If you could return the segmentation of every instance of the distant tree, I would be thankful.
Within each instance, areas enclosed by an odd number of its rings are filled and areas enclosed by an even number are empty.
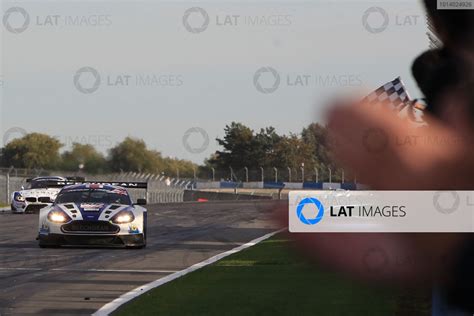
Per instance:
[[[225,136],[217,139],[218,144],[223,147],[223,151],[218,151],[210,157],[206,164],[217,169],[225,170],[231,167],[237,170],[246,167],[252,169],[256,169],[261,166],[268,167],[274,154],[274,148],[281,138],[276,132],[273,127],[262,128],[257,134],[248,127],[240,123],[233,122],[226,126],[224,130]]]
[[[112,171],[123,171],[146,172],[157,172],[160,168],[160,164],[161,156],[159,152],[147,149],[145,141],[128,137],[111,149],[110,148],[108,164]]]
[[[198,171],[198,166],[190,161],[173,158],[163,158],[162,165],[163,163],[163,171],[165,175],[172,176],[178,176],[178,169],[179,171],[179,178],[194,178],[194,170]]]
[[[277,144],[281,142],[284,137],[278,135],[273,127],[268,127],[261,129],[259,133],[255,134],[252,141],[252,148],[250,156],[250,167],[255,169],[261,167],[268,168],[274,166],[274,163],[277,153],[275,152]]]
[[[330,152],[330,143],[328,137],[328,132],[327,128],[323,126],[318,123],[312,123],[307,127],[302,130],[301,136],[303,141],[311,146],[315,158],[320,164],[327,165],[331,164],[332,160]]]
[[[178,169],[180,177],[187,178],[191,178],[197,165],[189,161],[171,158],[163,158],[160,152],[148,149],[144,141],[142,140],[128,137],[118,144],[109,151],[108,166],[113,171],[130,171],[139,172],[162,173],[169,176],[176,176]]]
[[[330,131],[324,126],[318,123],[313,123],[303,129],[302,134],[302,139],[305,143],[310,145],[312,149],[314,157],[317,162],[317,167],[319,168],[320,176],[326,180],[328,179],[328,170],[331,169],[332,171],[333,180],[338,180],[340,177],[340,169],[335,162],[331,150],[331,146],[335,145],[330,142]]]
[[[13,166],[17,168],[22,168],[33,169],[37,168],[50,169],[56,169],[60,161],[60,156],[59,151],[62,145],[58,140],[48,135],[37,133],[30,133],[21,138],[15,139],[8,143],[2,150],[2,162],[3,166],[8,167]]]
[[[263,128],[256,132],[241,123],[232,122],[224,127],[224,137],[216,139],[222,149],[217,151],[206,160],[203,166],[199,166],[190,161],[167,157],[163,157],[160,152],[148,148],[143,140],[130,137],[125,138],[122,142],[110,149],[106,158],[91,145],[74,143],[71,149],[60,155],[59,151],[62,145],[57,139],[44,134],[32,133],[10,142],[2,149],[1,156],[2,166],[7,167],[28,168],[61,169],[69,171],[77,171],[80,164],[84,164],[84,171],[91,173],[130,171],[137,172],[162,173],[168,176],[175,177],[179,174],[179,178],[193,178],[195,170],[198,176],[211,177],[214,168],[216,179],[230,178],[232,173],[233,179],[242,180],[246,175],[244,168],[248,168],[251,178],[260,180],[260,167],[264,168],[266,176],[276,168],[285,175],[289,167],[293,172],[293,180],[301,171],[301,167],[304,163],[306,179],[311,178],[311,174],[315,168],[319,169],[321,177],[331,167],[334,181],[337,168],[332,157],[327,128],[317,123],[311,124],[302,130],[302,134],[279,135],[273,127]]]
[[[62,170],[69,171],[76,171],[79,169],[79,165],[84,165],[83,170],[89,173],[98,173],[106,171],[107,167],[107,163],[105,157],[100,153],[90,144],[85,144],[73,143],[71,151],[66,151],[61,155],[62,161]]]
[[[289,168],[299,170],[302,164],[311,171],[318,163],[313,153],[313,149],[311,144],[307,143],[301,138],[296,135],[292,134],[289,136],[284,136],[275,144],[273,157],[271,165],[277,168],[285,170]]]
[[[252,155],[252,142],[254,137],[253,132],[250,128],[240,123],[233,122],[224,128],[225,135],[222,139],[218,138],[217,139],[218,144],[223,147],[223,151],[217,151],[214,159],[209,162],[218,169],[226,169],[231,166],[237,168],[242,168],[249,163],[249,160]]]
[[[317,123],[311,124],[302,130],[301,135],[291,134],[289,136],[277,134],[273,127],[263,128],[257,133],[241,123],[232,122],[224,128],[224,137],[217,139],[218,143],[223,149],[218,151],[205,161],[205,166],[201,168],[200,173],[210,175],[209,169],[213,168],[217,171],[225,171],[218,174],[229,179],[229,167],[233,167],[234,175],[237,180],[242,179],[246,176],[244,171],[245,167],[253,171],[253,178],[260,177],[259,167],[263,167],[265,174],[272,173],[275,167],[287,177],[292,170],[293,179],[300,175],[303,165],[305,170],[305,179],[312,179],[317,167],[320,177],[326,179],[329,168],[333,171],[333,179],[337,179],[336,172],[337,168],[331,155],[330,141],[328,139],[328,131],[326,127]]]

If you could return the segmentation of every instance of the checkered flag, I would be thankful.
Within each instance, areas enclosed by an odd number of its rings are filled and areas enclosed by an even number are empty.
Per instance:
[[[375,106],[381,106],[386,107],[398,113],[398,116],[402,119],[407,119],[417,126],[425,125],[423,118],[423,111],[426,106],[418,100],[412,100],[409,95],[400,76],[392,81],[385,84],[374,91],[364,98],[362,100],[363,103]]]
[[[394,80],[385,84],[377,89],[362,100],[363,103],[374,105],[380,105],[385,106],[391,109],[400,111],[411,101],[409,96],[403,83],[400,77],[399,77]]]

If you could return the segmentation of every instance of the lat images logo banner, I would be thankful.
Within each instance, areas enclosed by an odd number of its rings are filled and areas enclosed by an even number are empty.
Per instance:
[[[299,219],[303,224],[310,225],[314,225],[320,222],[322,219],[324,215],[324,207],[320,201],[318,199],[309,197],[305,198],[298,203],[297,210],[297,215]],[[308,205],[311,206],[311,205],[315,206],[317,210],[317,214],[316,217],[312,218],[307,218],[303,212],[304,208]]]
[[[289,230],[293,233],[326,232],[324,233],[335,232],[341,233],[349,232],[474,232],[474,191],[291,191],[289,195]]]

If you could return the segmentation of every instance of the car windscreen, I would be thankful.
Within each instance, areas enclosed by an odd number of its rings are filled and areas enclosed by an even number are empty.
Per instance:
[[[29,188],[31,189],[48,188],[48,183],[52,182],[50,181],[33,181],[29,184]]]
[[[131,201],[130,198],[125,190],[114,190],[114,191],[95,189],[82,189],[80,190],[68,190],[60,193],[56,199],[56,204],[73,203],[97,203],[114,204],[131,205]]]
[[[60,182],[64,180],[58,179],[51,178],[53,179],[42,178],[44,179],[33,180],[27,184],[27,189],[35,189],[54,188],[60,188],[64,186],[65,185]]]

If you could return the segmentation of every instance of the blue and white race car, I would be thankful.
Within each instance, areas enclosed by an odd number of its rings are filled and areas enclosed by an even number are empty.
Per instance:
[[[146,246],[147,211],[142,205],[146,205],[146,199],[137,199],[137,203],[133,204],[130,196],[125,187],[147,189],[147,183],[134,182],[118,183],[83,183],[71,185],[65,184],[64,188],[59,192],[54,202],[51,206],[40,210],[39,221],[39,233],[38,238],[40,247],[54,247],[66,245],[84,245],[115,246],[131,248],[142,248]]]

